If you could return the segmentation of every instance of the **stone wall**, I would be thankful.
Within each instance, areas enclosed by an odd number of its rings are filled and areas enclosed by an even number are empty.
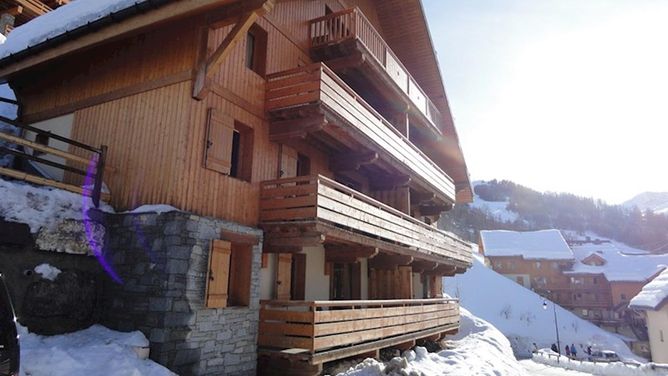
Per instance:
[[[230,307],[223,309],[207,309],[204,304],[210,240],[220,238],[221,229],[262,237],[262,231],[229,222],[174,211],[161,214],[152,213],[134,214],[95,214],[103,219],[107,235],[104,251],[111,273],[116,273],[121,282],[106,281],[104,289],[102,323],[113,329],[125,331],[140,329],[151,341],[151,358],[181,375],[217,375],[254,374],[256,366],[256,347],[259,311],[261,243],[253,248],[250,300],[250,307]]]

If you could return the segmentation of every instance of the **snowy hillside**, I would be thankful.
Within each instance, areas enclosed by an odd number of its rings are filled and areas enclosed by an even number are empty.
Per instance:
[[[632,207],[636,206],[643,211],[648,209],[656,213],[668,214],[668,192],[645,192],[640,194],[625,202],[623,205],[627,207]]]
[[[548,310],[544,310],[542,297],[486,267],[482,261],[476,256],[473,267],[463,274],[452,277],[444,278],[445,291],[451,296],[460,298],[461,305],[477,316],[491,323],[509,338],[517,357],[530,356],[533,341],[541,348],[549,348],[551,344],[556,342],[555,327],[551,302],[548,302]],[[568,311],[558,306],[557,313],[561,343],[563,348],[567,344],[590,346],[595,349],[607,349],[616,351],[623,359],[638,359],[619,338],[580,318]]]
[[[480,184],[485,184],[485,181],[473,181],[474,193],[473,202],[469,204],[470,206],[481,210],[488,213],[497,220],[501,222],[513,222],[518,219],[518,214],[507,209],[508,200],[502,201],[486,201],[476,194],[475,193],[475,187]]]

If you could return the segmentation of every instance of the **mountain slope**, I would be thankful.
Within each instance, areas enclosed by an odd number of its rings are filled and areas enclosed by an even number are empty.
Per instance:
[[[634,207],[638,207],[641,211],[650,210],[655,213],[660,214],[668,214],[668,192],[644,192],[623,203],[623,205],[630,208]]]

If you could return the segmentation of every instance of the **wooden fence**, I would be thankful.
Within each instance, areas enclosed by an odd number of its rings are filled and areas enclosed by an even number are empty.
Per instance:
[[[12,155],[16,157],[50,166],[71,173],[84,176],[91,176],[94,186],[79,186],[58,181],[0,166],[0,174],[31,183],[55,187],[91,197],[94,204],[97,208],[101,198],[108,199],[109,195],[102,192],[102,184],[104,175],[107,146],[103,145],[98,148],[93,147],[65,137],[0,116],[0,121],[37,134],[49,139],[54,139],[65,143],[69,145],[92,153],[92,158],[90,159],[23,138],[0,132],[0,139],[9,143],[29,148],[44,154],[64,159],[66,164],[55,162],[26,152],[17,148],[0,145],[0,153]],[[84,166],[83,169],[72,165]],[[90,167],[91,171],[85,169]]]

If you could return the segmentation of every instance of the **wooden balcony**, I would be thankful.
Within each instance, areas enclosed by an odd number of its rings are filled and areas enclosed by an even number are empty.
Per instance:
[[[400,133],[382,116],[377,112],[323,63],[316,64],[270,75],[267,79],[266,109],[270,114],[271,123],[270,132],[270,139],[277,142],[300,142],[305,140],[321,150],[325,150],[333,156],[340,156],[347,164],[357,168],[364,164],[369,176],[374,174],[379,177],[373,180],[377,182],[384,180],[383,176],[404,176],[403,181],[410,180],[411,184],[426,192],[434,193],[438,199],[448,203],[453,203],[455,199],[455,186],[452,179],[437,165],[407,138]],[[371,163],[361,160],[371,155],[379,157]],[[360,163],[349,159],[360,155]]]
[[[289,179],[266,181],[261,184],[260,225],[265,228],[265,246],[283,247],[316,245],[325,241],[329,242],[352,243],[381,249],[392,253],[408,255],[415,258],[452,266],[452,273],[463,270],[472,264],[472,251],[470,245],[453,235],[433,227],[363,194],[323,176],[308,176]]]
[[[435,133],[440,135],[441,114],[385,41],[359,8],[351,8],[314,19],[309,22],[310,50],[313,58],[320,61],[327,61],[335,71],[348,70],[352,67],[361,68],[366,77],[376,77],[380,94],[388,94],[387,88],[399,95],[404,103],[410,106],[411,111],[428,128]]]
[[[435,299],[391,300],[328,301],[261,301],[258,344],[260,356],[289,356],[315,365],[409,342],[433,336],[439,337],[446,333],[456,332],[459,327],[459,307],[458,300],[439,298]]]

